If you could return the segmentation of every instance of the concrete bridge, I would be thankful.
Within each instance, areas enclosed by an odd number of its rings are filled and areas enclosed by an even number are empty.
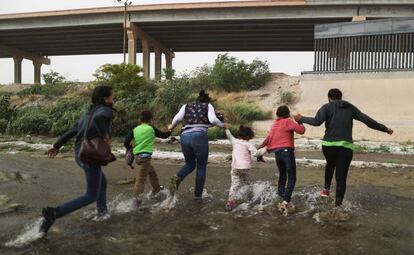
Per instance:
[[[175,52],[238,51],[314,51],[314,25],[358,20],[414,16],[414,4],[412,0],[391,1],[387,0],[366,0],[362,1],[352,0],[270,0],[266,1],[249,1],[181,4],[168,4],[129,6],[127,20],[124,22],[124,7],[99,8],[0,15],[0,58],[14,58],[15,68],[15,83],[21,83],[21,64],[23,57],[33,61],[35,83],[40,83],[40,72],[42,64],[50,64],[50,56],[123,53],[124,23],[127,30],[128,63],[136,63],[136,52],[143,52],[144,77],[149,78],[150,62],[150,52],[155,52],[155,68],[156,78],[160,79],[162,54],[164,54],[167,67],[171,67]]]

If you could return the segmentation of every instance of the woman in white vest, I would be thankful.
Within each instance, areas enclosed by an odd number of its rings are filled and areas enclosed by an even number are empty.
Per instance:
[[[185,165],[171,179],[171,185],[170,190],[173,195],[176,192],[180,183],[184,180],[185,177],[197,168],[195,184],[195,200],[201,200],[205,182],[209,150],[208,137],[207,132],[209,127],[216,126],[226,128],[228,125],[217,118],[214,108],[210,103],[211,100],[208,94],[204,90],[200,90],[198,99],[192,103],[183,105],[174,118],[171,125],[168,127],[171,132],[179,123],[183,122],[183,127],[181,133],[181,145],[185,160]]]

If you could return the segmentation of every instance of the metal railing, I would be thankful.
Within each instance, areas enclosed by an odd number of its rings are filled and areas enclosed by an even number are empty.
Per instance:
[[[328,38],[315,39],[315,51],[313,72],[320,73],[327,72],[387,71],[414,70],[414,33],[399,33],[397,34],[389,34]]]

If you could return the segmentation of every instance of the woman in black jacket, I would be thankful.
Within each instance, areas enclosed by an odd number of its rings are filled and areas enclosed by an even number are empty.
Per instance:
[[[321,196],[329,196],[331,183],[335,171],[336,177],[336,199],[335,204],[337,207],[342,205],[346,189],[346,183],[348,172],[353,156],[353,140],[352,131],[354,119],[366,124],[369,128],[390,134],[393,134],[393,130],[379,123],[360,111],[357,107],[346,101],[342,100],[342,92],[338,89],[331,89],[328,93],[328,103],[322,106],[318,111],[315,117],[304,117],[298,114],[294,117],[296,121],[314,126],[319,126],[325,123],[325,134],[322,143],[322,150],[326,159],[325,180],[324,189],[320,192]]]
[[[92,104],[89,110],[81,116],[71,129],[61,136],[48,152],[49,158],[54,158],[58,153],[60,148],[72,138],[76,136],[75,149],[75,161],[85,173],[87,187],[84,195],[55,207],[47,207],[43,209],[42,214],[43,220],[39,231],[46,234],[55,221],[55,220],[92,203],[96,201],[97,205],[97,219],[104,219],[109,217],[106,201],[106,194],[107,184],[105,176],[100,166],[92,165],[85,163],[80,160],[79,153],[82,141],[85,135],[89,139],[102,136],[109,145],[111,142],[111,128],[114,109],[113,110],[114,98],[114,92],[112,88],[108,86],[98,86],[93,90],[92,97]]]

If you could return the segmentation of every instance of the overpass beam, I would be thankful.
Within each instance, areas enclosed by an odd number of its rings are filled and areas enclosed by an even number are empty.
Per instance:
[[[34,68],[34,83],[36,84],[40,84],[41,82],[41,70],[42,62],[38,60],[34,60],[33,62]]]
[[[22,63],[23,57],[19,56],[15,56],[13,57],[14,63],[14,83],[17,84],[21,84],[22,82]]]
[[[160,79],[161,81],[161,76],[162,58],[162,53],[160,49],[156,48],[155,49],[155,79],[159,81]]]

